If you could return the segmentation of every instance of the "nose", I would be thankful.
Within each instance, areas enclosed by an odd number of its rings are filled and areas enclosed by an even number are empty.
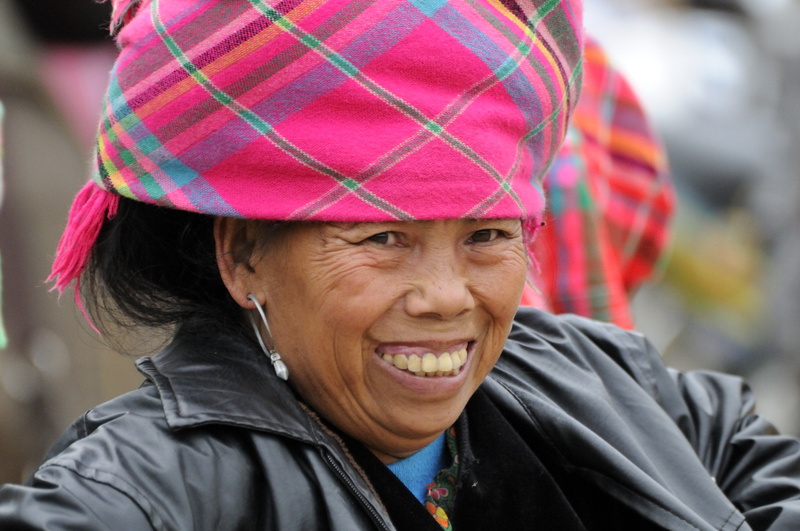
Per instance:
[[[409,315],[417,317],[431,317],[444,320],[453,318],[470,311],[475,307],[475,300],[472,293],[466,268],[458,267],[457,258],[452,256],[431,256],[424,260],[415,269],[413,276],[412,288],[406,296],[405,301],[405,309]]]

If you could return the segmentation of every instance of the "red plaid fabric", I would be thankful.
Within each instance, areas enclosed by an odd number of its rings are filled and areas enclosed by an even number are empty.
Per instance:
[[[582,0],[233,0],[119,0],[115,6],[115,17],[125,24],[117,36],[122,51],[112,73],[100,127],[94,178],[77,199],[52,272],[61,288],[79,273],[103,219],[114,211],[115,194],[168,207],[216,215],[279,220],[372,221],[502,217],[539,218],[544,205],[540,182],[560,146],[581,83]]]
[[[630,328],[634,325],[630,309],[630,298],[637,287],[658,269],[669,238],[669,229],[675,201],[675,195],[663,151],[652,131],[637,98],[623,76],[612,67],[598,43],[586,38],[584,86],[565,143],[544,182],[548,199],[547,225],[540,233],[534,247],[534,255],[539,264],[539,295],[529,292],[523,302],[545,306],[556,313],[576,313]]]

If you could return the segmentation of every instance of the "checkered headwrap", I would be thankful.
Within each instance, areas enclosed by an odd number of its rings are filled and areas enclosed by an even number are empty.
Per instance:
[[[77,197],[52,273],[61,289],[80,274],[103,219],[113,214],[119,196],[174,208],[215,215],[278,220],[371,221],[506,217],[536,220],[544,207],[540,181],[561,143],[581,81],[582,0],[144,0],[136,2],[118,0],[114,17],[125,24],[117,37],[121,52],[112,74],[100,126],[94,178]]]

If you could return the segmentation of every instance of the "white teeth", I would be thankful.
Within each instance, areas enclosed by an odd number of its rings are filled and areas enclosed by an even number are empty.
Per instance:
[[[421,357],[415,354],[408,356],[401,354],[394,355],[388,354],[382,354],[384,360],[400,370],[406,370],[420,376],[432,376],[457,375],[466,361],[467,353],[466,347],[462,349],[451,353],[446,352],[438,356],[432,353],[426,353]]]
[[[394,359],[392,363],[398,368],[404,370],[408,369],[408,359],[404,356],[399,356]]]
[[[438,364],[437,359],[435,355],[431,353],[428,353],[423,356],[422,361],[422,371],[429,373],[435,373],[438,369],[437,370]]]
[[[462,349],[461,351],[453,352],[451,356],[452,367],[454,371],[458,371],[464,363],[466,359],[466,349]]]

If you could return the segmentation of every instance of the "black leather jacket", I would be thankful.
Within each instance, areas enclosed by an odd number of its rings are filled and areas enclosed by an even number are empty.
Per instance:
[[[69,428],[27,486],[7,485],[0,489],[0,529],[222,530],[227,529],[395,529],[382,502],[335,435],[298,402],[288,386],[277,379],[259,349],[248,341],[183,331],[162,354],[136,362],[148,380],[141,388],[91,410]],[[769,423],[752,413],[753,397],[738,378],[712,373],[679,373],[666,370],[642,336],[574,316],[554,317],[535,310],[520,310],[503,356],[479,391],[521,436],[536,440],[554,476],[580,486],[582,496],[601,492],[609,513],[584,520],[585,528],[618,529],[800,529],[800,443],[793,438],[777,436]],[[637,528],[613,519],[623,512],[639,515]],[[489,492],[502,493],[503,485],[493,485]]]

